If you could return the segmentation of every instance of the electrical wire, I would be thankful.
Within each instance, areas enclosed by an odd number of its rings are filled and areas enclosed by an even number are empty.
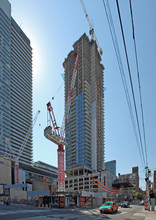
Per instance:
[[[139,178],[139,180],[141,180],[143,184],[143,185],[146,189],[146,183],[144,181],[145,178]]]
[[[135,55],[136,60],[137,74],[138,78],[139,90],[140,103],[141,107],[142,123],[143,127],[143,131],[144,139],[145,148],[146,164],[148,168],[148,161],[147,154],[146,139],[145,131],[144,120],[143,107],[142,100],[141,89],[139,69],[138,60],[136,45],[135,35],[134,28],[133,16],[132,7],[131,0],[129,0],[130,8],[131,16],[132,30],[134,43]]]
[[[52,98],[52,100],[53,100],[63,85],[64,82],[62,82],[60,86],[57,90],[55,94]]]
[[[135,110],[136,120],[137,120],[137,124],[139,135],[140,142],[142,155],[144,163],[145,165],[145,158],[142,144],[142,140],[141,135],[139,122],[137,110],[135,98],[135,96],[134,92],[132,79],[131,74],[129,62],[128,57],[126,45],[124,34],[123,28],[122,21],[120,13],[120,9],[119,7],[118,0],[116,0],[117,7],[118,13],[120,24],[122,36],[123,40],[125,53],[126,57],[127,64],[129,75],[130,82],[131,88],[133,99],[134,106]]]
[[[124,71],[122,62],[119,48],[117,39],[115,30],[111,13],[108,0],[103,1],[103,3],[107,19],[111,35],[115,52],[118,64],[121,77],[127,102],[130,115],[133,128],[133,129],[135,136],[137,144],[139,151],[140,156],[142,164],[142,165],[144,168],[143,159],[140,148],[139,143],[137,132],[135,121],[133,113],[132,108],[130,97],[127,85]]]

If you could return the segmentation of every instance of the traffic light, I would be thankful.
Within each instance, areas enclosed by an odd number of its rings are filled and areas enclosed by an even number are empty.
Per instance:
[[[149,179],[149,177],[146,177],[145,179],[146,183]]]

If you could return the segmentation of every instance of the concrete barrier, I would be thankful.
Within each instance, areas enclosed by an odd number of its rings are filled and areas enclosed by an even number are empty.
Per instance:
[[[50,204],[40,204],[38,205],[37,203],[37,207],[40,208],[50,208]]]

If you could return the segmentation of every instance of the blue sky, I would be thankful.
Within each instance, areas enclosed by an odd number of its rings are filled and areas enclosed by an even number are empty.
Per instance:
[[[57,122],[61,127],[64,113],[64,85],[61,86],[63,80],[61,75],[64,71],[62,64],[67,55],[72,49],[73,43],[79,39],[84,32],[89,36],[89,26],[86,19],[79,0],[9,0],[12,6],[12,16],[20,26],[31,41],[31,45],[33,49],[33,112],[34,117],[38,109],[41,111],[37,122],[34,127],[33,134],[33,145],[34,161],[40,160],[53,165],[57,167],[57,146],[45,138],[43,133],[44,129],[47,125],[47,115],[46,102],[51,101],[53,106]],[[144,178],[144,167],[142,166],[138,148],[133,130],[132,124],[124,91],[117,61],[115,54],[108,24],[102,0],[84,0],[90,19],[94,22],[95,32],[102,50],[103,48],[102,63],[105,67],[104,76],[104,86],[106,87],[105,96],[105,161],[113,160],[117,160],[117,174],[131,173],[132,166],[139,166],[139,171],[140,177]],[[133,15],[140,76],[143,106],[149,168],[153,171],[156,167],[156,138],[155,134],[156,128],[156,109],[155,92],[156,76],[155,72],[156,52],[156,45],[155,41],[156,37],[156,0],[138,0],[132,2]],[[139,94],[133,42],[132,33],[129,0],[119,0],[120,11],[122,19],[126,43],[130,65],[140,124],[142,134],[142,127]],[[127,67],[117,11],[116,0],[109,1],[123,65],[131,98],[131,93]],[[143,179],[140,180],[140,185],[144,187]],[[53,101],[50,99],[55,96]],[[132,107],[133,103],[131,99]]]

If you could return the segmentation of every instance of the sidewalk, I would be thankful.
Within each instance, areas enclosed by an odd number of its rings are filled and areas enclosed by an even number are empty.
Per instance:
[[[155,220],[156,218],[156,207],[155,205],[155,210],[153,211],[150,210],[150,211],[143,209],[143,213],[145,213],[145,220]]]

